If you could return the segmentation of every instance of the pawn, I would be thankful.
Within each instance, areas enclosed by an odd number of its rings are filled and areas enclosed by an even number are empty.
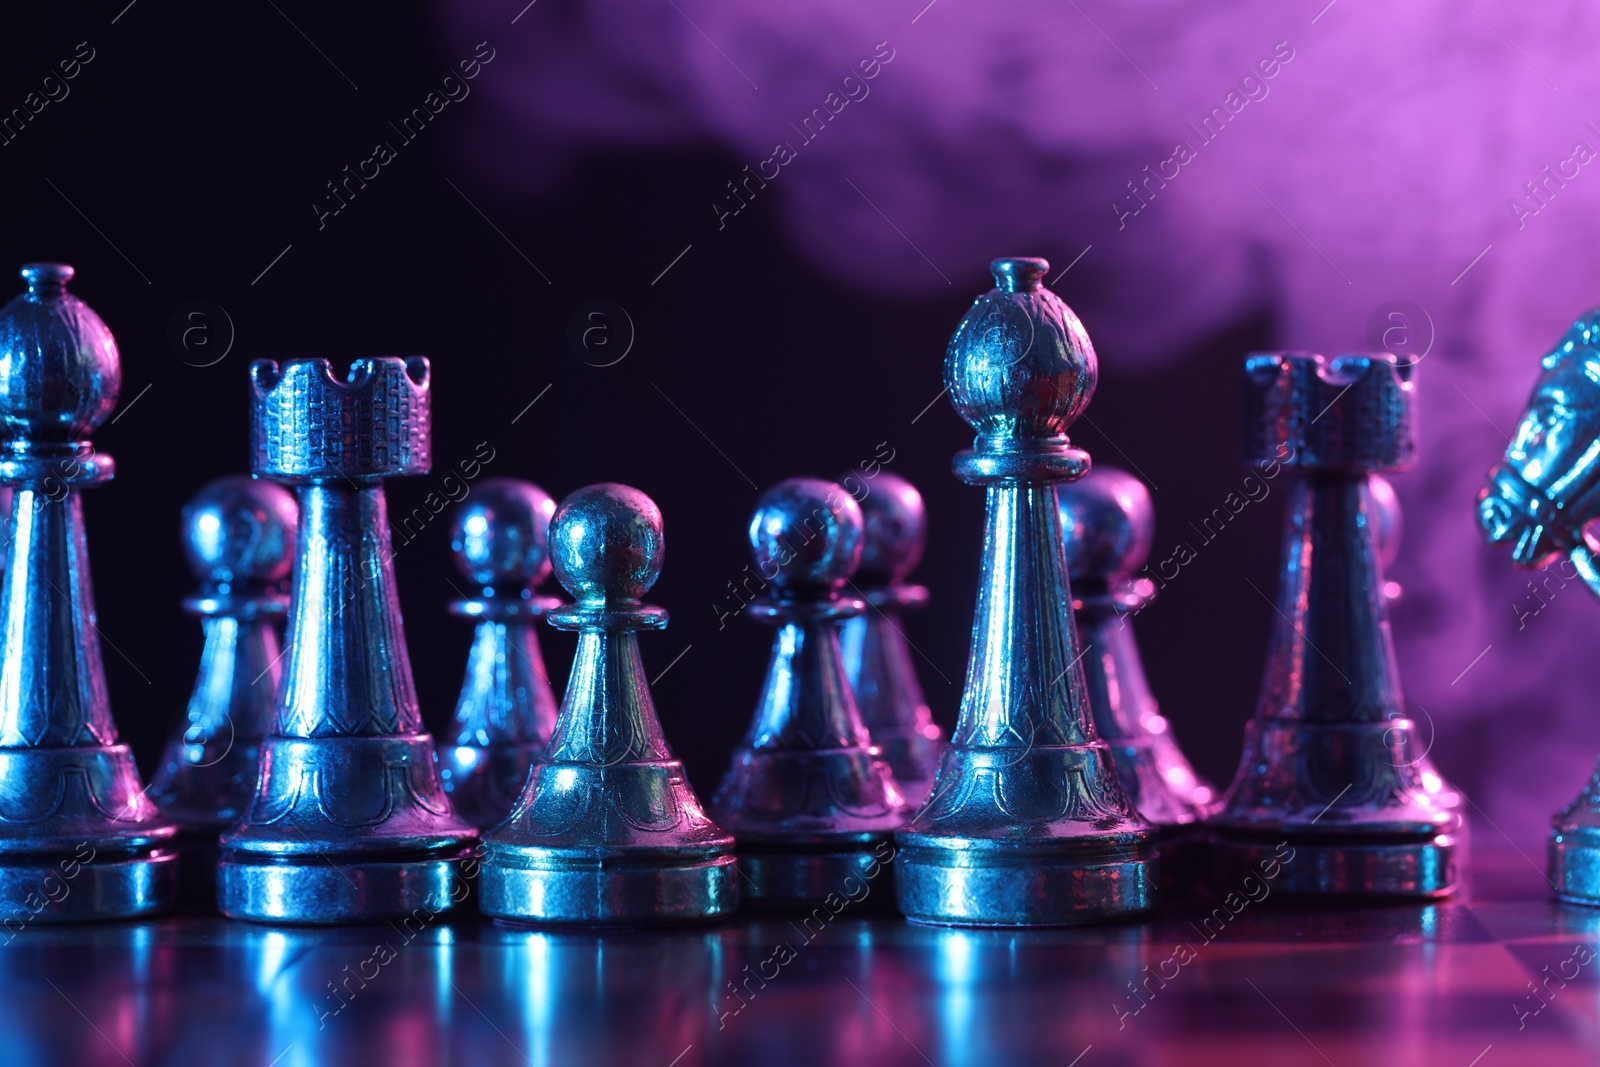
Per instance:
[[[557,710],[534,625],[562,602],[535,590],[551,573],[548,545],[549,524],[556,504],[542,489],[524,481],[502,478],[486,480],[455,509],[450,538],[457,568],[477,588],[477,595],[454,602],[451,612],[478,620],[454,719],[454,742],[440,747],[441,778],[457,812],[482,830],[503,821],[519,796],[533,761],[551,738]]]
[[[297,509],[293,496],[277,484],[231,475],[209,483],[183,508],[182,525],[185,555],[201,589],[182,603],[185,611],[202,619],[204,646],[183,729],[168,742],[152,782],[151,799],[180,829],[181,881],[184,894],[198,903],[213,898],[218,834],[242,814],[254,791],[262,740],[271,730],[282,660],[275,623],[287,613],[286,586],[294,556]]]
[[[852,472],[839,480],[844,487],[859,481],[867,490],[859,502],[864,522],[864,545],[856,582],[869,610],[845,620],[840,628],[840,642],[847,676],[872,742],[880,748],[911,808],[920,806],[929,793],[944,747],[944,733],[933,720],[917,677],[909,644],[900,625],[903,611],[921,609],[928,603],[928,588],[904,581],[921,560],[926,538],[926,515],[921,495],[911,482],[883,470],[868,480]]]
[[[740,894],[732,838],[706,816],[661,731],[637,643],[638,630],[665,628],[667,611],[641,602],[658,578],[664,554],[662,515],[650,497],[627,486],[605,482],[575,491],[556,510],[550,529],[550,551],[556,577],[577,602],[549,612],[550,625],[579,633],[575,659],[547,751],[538,758],[510,818],[485,835],[479,902],[482,912],[498,919],[551,925],[625,925],[717,919],[736,910]]]
[[[1141,815],[1160,831],[1163,885],[1176,890],[1193,884],[1201,873],[1199,822],[1217,792],[1200,778],[1182,753],[1149,688],[1130,620],[1156,595],[1153,581],[1132,576],[1144,563],[1152,546],[1154,527],[1153,505],[1144,483],[1114,467],[1096,466],[1079,481],[1058,484],[1056,490],[1071,581],[1070,597],[1081,644],[1091,712],[1098,735],[1109,744],[1123,788]]]
[[[864,600],[841,593],[861,562],[863,511],[840,485],[812,478],[792,478],[763,493],[748,529],[756,565],[770,581],[770,591],[746,609],[757,619],[778,627],[764,687],[750,728],[712,802],[713,815],[736,836],[750,901],[771,906],[812,906],[834,895],[856,899],[851,882],[870,883],[893,856],[892,834],[907,816],[907,803],[888,763],[872,744],[849,685],[842,660],[837,623],[866,611]],[[879,899],[890,899],[886,886]]]

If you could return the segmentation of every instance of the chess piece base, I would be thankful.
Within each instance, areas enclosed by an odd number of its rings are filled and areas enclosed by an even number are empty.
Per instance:
[[[1567,831],[1556,831],[1551,836],[1548,846],[1548,865],[1551,882],[1555,885],[1558,898],[1569,903],[1600,907],[1600,837]]]
[[[896,859],[896,897],[901,912],[912,922],[931,925],[1000,927],[1077,925],[1134,917],[1152,909],[1157,901],[1158,852],[1145,842],[1120,851],[1114,848],[1024,848],[1009,843],[1003,852],[902,845]]]
[[[463,848],[443,855],[380,859],[321,854],[276,861],[224,849],[216,870],[217,907],[227,917],[255,922],[318,925],[373,922],[412,916],[420,909],[432,915],[449,911],[466,898],[469,884],[462,868],[474,850]]]
[[[733,913],[740,903],[740,880],[736,858],[724,852],[711,853],[697,861],[681,854],[659,861],[560,856],[548,850],[498,846],[491,842],[486,845],[478,901],[480,911],[494,919],[528,925],[608,925],[627,926],[719,920]]]
[[[140,853],[119,855],[103,852],[85,860],[69,855],[17,855],[0,862],[0,929],[10,932],[17,923],[73,923],[134,918],[167,910],[175,903],[178,893],[179,854],[176,849],[165,847]]]
[[[744,901],[749,907],[771,909],[807,909],[825,904],[831,898],[871,907],[891,907],[894,898],[893,847],[891,835],[884,834],[863,841],[837,842],[810,847],[760,842],[740,842],[737,853],[744,878]]]
[[[1216,831],[1212,838],[1212,887],[1220,893],[1236,889],[1244,879],[1273,863],[1281,864],[1281,873],[1272,880],[1273,893],[1289,896],[1329,898],[1436,898],[1450,895],[1458,885],[1465,854],[1464,832],[1452,832],[1410,840],[1368,837],[1288,834],[1273,839],[1237,837]],[[1293,851],[1287,859],[1280,850],[1285,845]]]

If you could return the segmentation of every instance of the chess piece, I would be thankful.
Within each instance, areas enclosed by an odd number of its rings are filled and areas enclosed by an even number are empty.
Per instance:
[[[999,259],[990,264],[997,287],[977,299],[951,337],[943,374],[955,408],[977,433],[973,449],[957,454],[953,469],[964,482],[986,488],[986,519],[978,598],[960,716],[927,805],[897,836],[896,882],[900,909],[914,921],[956,925],[1039,925],[1090,922],[1136,914],[1153,906],[1158,882],[1156,832],[1133,807],[1120,782],[1110,746],[1096,734],[1076,630],[1069,610],[1066,553],[1054,484],[1080,477],[1089,469],[1089,455],[1070,444],[1065,432],[1092,396],[1098,370],[1092,345],[1073,311],[1042,286],[1046,260]]]
[[[549,544],[555,575],[576,602],[549,612],[549,624],[580,635],[566,691],[547,750],[536,762],[516,806],[506,821],[485,835],[479,907],[486,914],[502,920],[555,925],[627,925],[716,919],[730,914],[738,905],[740,892],[732,838],[706,816],[663,736],[638,648],[637,631],[666,627],[667,611],[641,602],[658,578],[664,555],[662,515],[653,501],[638,490],[611,482],[581,488],[561,502],[550,525]]]
[[[30,264],[21,269],[28,291],[0,309],[0,417],[8,438],[0,448],[0,481],[13,490],[0,622],[0,923],[11,932],[32,921],[57,922],[121,918],[161,911],[175,901],[178,876],[177,827],[165,819],[146,795],[127,744],[119,743],[108,700],[93,598],[80,490],[105,482],[115,473],[111,458],[95,450],[88,437],[114,410],[121,381],[118,346],[101,318],[65,289],[74,269],[64,264]]]
[[[1445,799],[1452,790],[1422,763],[1427,751],[1405,710],[1391,638],[1379,556],[1378,513],[1368,473],[1410,468],[1414,457],[1411,367],[1387,352],[1325,359],[1310,353],[1251,355],[1245,361],[1246,463],[1289,476],[1276,618],[1256,717],[1248,724],[1238,772],[1212,819],[1218,887],[1229,887],[1291,849],[1275,891],[1322,896],[1438,897],[1455,888],[1464,854],[1464,820]]]
[[[442,913],[466,897],[477,833],[454,813],[440,783],[431,738],[422,730],[397,597],[383,477],[427,473],[431,460],[429,370],[426,358],[356,360],[343,384],[325,359],[252,363],[252,463],[255,474],[294,486],[300,509],[288,631],[288,658],[271,732],[262,745],[258,787],[242,819],[222,836],[217,888],[218,907],[230,917],[268,922],[337,923]]]
[[[1600,597],[1600,563],[1596,562],[1592,528],[1587,538],[1584,531],[1600,514],[1600,393],[1595,386],[1595,368],[1600,365],[1600,309],[1591,309],[1575,321],[1552,351],[1544,356],[1533,393],[1500,463],[1489,471],[1486,485],[1477,496],[1478,518],[1483,535],[1490,543],[1511,545],[1513,564],[1523,568],[1542,568],[1558,562],[1573,569],[1595,595]],[[1600,907],[1600,771],[1598,767],[1574,800],[1553,815],[1548,848],[1548,876],[1562,901]]]
[[[182,603],[185,611],[202,619],[204,646],[183,729],[168,742],[150,786],[151,800],[181,829],[182,892],[196,904],[213,900],[218,835],[243,813],[255,789],[262,740],[271,729],[283,659],[275,625],[287,612],[286,586],[294,556],[297,509],[292,495],[276,484],[232,475],[210,482],[183,508],[182,525],[185,555],[201,589]]]
[[[457,813],[483,830],[503,821],[517,800],[534,760],[547,745],[558,712],[534,627],[562,601],[535,591],[551,572],[547,530],[556,504],[541,488],[520,480],[499,478],[483,481],[455,508],[450,538],[458,570],[475,586],[476,594],[453,603],[451,612],[478,620],[453,725],[454,741],[440,749],[441,777]]]
[[[863,600],[841,592],[855,572],[862,554],[863,519],[860,507],[840,485],[812,478],[790,478],[762,493],[748,530],[755,562],[770,589],[745,609],[754,619],[777,627],[767,674],[753,720],[712,800],[712,814],[736,837],[749,902],[767,906],[816,906],[830,898],[864,899],[894,853],[891,836],[907,815],[907,803],[885,759],[873,745],[844,674],[837,622],[867,610]]]
[[[866,486],[866,494],[859,501],[864,523],[862,559],[854,582],[869,610],[845,619],[840,628],[840,641],[846,673],[863,721],[874,743],[882,752],[912,810],[921,806],[929,791],[944,747],[944,733],[933,720],[917,677],[908,640],[902,631],[902,612],[927,606],[928,588],[905,582],[922,557],[926,535],[926,516],[921,495],[911,482],[882,470],[874,477],[864,480],[853,474],[839,480],[842,485],[855,480]]]
[[[1199,778],[1183,753],[1151,693],[1132,628],[1132,617],[1155,597],[1155,583],[1134,576],[1148,557],[1154,534],[1153,504],[1144,483],[1125,471],[1098,465],[1083,478],[1057,486],[1074,613],[1096,733],[1110,745],[1125,792],[1142,815],[1161,832],[1163,886],[1177,891],[1198,881],[1204,861],[1200,820],[1216,795],[1211,785]]]

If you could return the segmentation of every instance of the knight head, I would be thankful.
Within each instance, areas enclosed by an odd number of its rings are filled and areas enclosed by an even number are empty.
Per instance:
[[[1579,318],[1541,362],[1542,372],[1501,463],[1492,468],[1477,500],[1479,524],[1487,541],[1511,544],[1516,565],[1539,568],[1583,545],[1582,527],[1600,514],[1600,309],[1592,309]]]

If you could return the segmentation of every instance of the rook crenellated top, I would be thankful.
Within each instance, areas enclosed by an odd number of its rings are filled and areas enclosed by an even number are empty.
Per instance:
[[[383,357],[353,361],[346,382],[338,382],[327,359],[290,360],[281,366],[270,360],[255,361],[250,368],[252,395],[252,470],[259,476],[292,482],[366,479],[427,473],[431,465],[431,417],[429,364],[425,357]]]
[[[1249,466],[1268,466],[1279,463],[1302,469],[1322,469],[1361,472],[1403,470],[1411,465],[1415,452],[1412,365],[1389,353],[1345,354],[1330,359],[1312,352],[1253,353],[1245,359],[1244,392],[1245,460]]]

